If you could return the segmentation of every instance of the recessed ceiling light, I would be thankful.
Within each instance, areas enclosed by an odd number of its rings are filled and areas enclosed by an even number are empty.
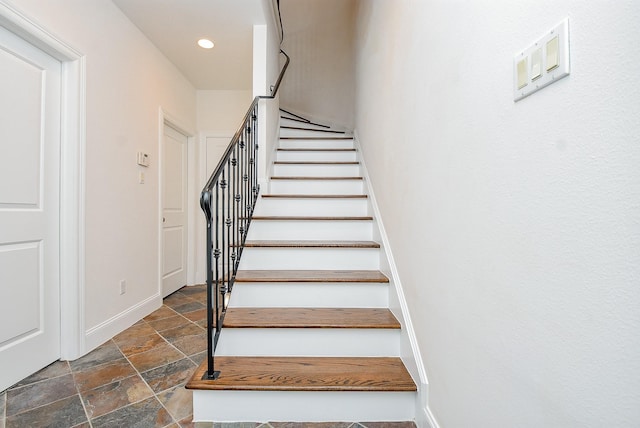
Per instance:
[[[205,38],[198,40],[198,42],[197,42],[199,46],[205,49],[212,49],[214,46],[214,42],[208,39],[203,39]]]

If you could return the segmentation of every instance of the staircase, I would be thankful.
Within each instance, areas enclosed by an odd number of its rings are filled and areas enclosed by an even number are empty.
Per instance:
[[[353,138],[318,125],[305,124],[289,114],[281,118],[280,141],[272,171],[269,191],[261,195],[257,204],[216,352],[216,370],[222,372],[217,380],[201,380],[207,365],[201,365],[187,387],[193,389],[194,421],[236,422],[297,421],[412,421],[415,417],[416,386],[400,358],[400,324],[389,309],[389,279],[380,272],[380,245],[373,240],[373,222]]]

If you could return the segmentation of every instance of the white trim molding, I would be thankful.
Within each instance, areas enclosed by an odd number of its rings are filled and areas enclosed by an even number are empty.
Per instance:
[[[62,66],[61,144],[60,203],[60,288],[61,322],[61,359],[74,359],[84,354],[86,349],[85,336],[85,304],[84,300],[85,282],[85,157],[86,135],[85,129],[86,117],[86,68],[84,55],[68,44],[55,36],[14,7],[0,1],[0,25],[8,29],[61,62]]]
[[[150,313],[162,306],[162,298],[160,293],[156,293],[143,301],[114,316],[107,320],[88,330],[86,336],[86,343],[87,349],[94,349],[137,322]]]
[[[162,167],[164,159],[164,149],[163,144],[165,123],[187,137],[187,201],[195,194],[195,175],[197,170],[195,153],[197,142],[194,131],[185,126],[177,117],[169,113],[161,106],[159,107],[158,136],[158,215],[157,219],[158,229],[158,293],[161,297],[163,293],[162,282],[162,267],[163,253],[162,231],[163,190],[162,181],[164,172]],[[187,284],[194,283],[196,275],[196,267],[195,262],[196,254],[195,250],[197,241],[195,220],[193,214],[193,209],[191,205],[187,203],[187,263]]]

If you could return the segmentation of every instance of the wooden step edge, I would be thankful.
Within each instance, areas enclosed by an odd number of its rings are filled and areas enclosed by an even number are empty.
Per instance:
[[[282,125],[281,124],[280,129],[299,130],[304,131],[319,132],[326,133],[341,134],[345,134],[345,132],[344,131],[340,131],[327,129],[317,129],[301,127],[291,126]]]
[[[318,240],[314,241],[274,240],[249,240],[245,242],[245,247],[252,248],[336,248],[359,249],[376,249],[380,248],[380,244],[373,241],[322,241]]]
[[[195,371],[186,388],[192,390],[276,391],[347,391],[370,392],[416,392],[417,387],[400,358],[394,357],[251,357],[217,356],[215,360],[215,369],[220,371],[220,376],[215,380],[202,379],[207,369],[206,359]]]
[[[266,198],[272,198],[279,199],[277,198],[288,199],[367,199],[368,195],[365,194],[361,195],[330,195],[296,194],[262,194],[261,197]]]
[[[373,220],[373,216],[317,216],[313,217],[305,216],[260,216],[254,215],[251,220],[268,221],[369,221]]]
[[[264,328],[295,329],[386,329],[399,330],[401,325],[390,310],[386,308],[306,308],[284,307],[271,308],[229,307],[226,312],[222,328],[236,328],[243,329],[247,328],[260,329]]]
[[[359,165],[361,162],[353,161],[274,161],[273,163],[276,165]]]
[[[334,136],[336,137],[322,137],[318,136],[314,137],[310,136],[286,136],[282,137],[282,136],[278,138],[281,140],[353,140],[353,137],[346,136],[342,137]],[[324,131],[319,131],[322,132]]]
[[[354,148],[277,148],[277,151],[288,152],[354,152],[357,150]]]
[[[286,283],[375,283],[385,284],[389,283],[389,278],[379,271],[373,270],[267,270],[241,270],[236,273],[235,283],[249,282],[254,283],[275,283],[279,282]]]
[[[313,180],[318,181],[333,181],[356,180],[363,180],[363,177],[356,176],[350,177],[352,176],[338,176],[334,177],[328,176],[319,177],[309,176],[272,176],[270,180],[282,180],[305,181],[309,181]]]

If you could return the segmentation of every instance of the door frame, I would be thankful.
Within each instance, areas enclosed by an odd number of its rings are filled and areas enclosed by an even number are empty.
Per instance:
[[[164,190],[163,185],[164,172],[162,167],[165,155],[164,150],[164,128],[165,124],[173,128],[187,137],[187,196],[186,213],[187,221],[186,225],[187,231],[187,266],[187,285],[195,283],[194,277],[195,267],[195,245],[196,239],[193,215],[193,210],[191,202],[194,200],[196,192],[193,172],[195,168],[194,132],[187,127],[177,118],[159,106],[158,137],[158,151],[159,155],[158,164],[158,215],[157,219],[158,229],[158,295],[162,297],[163,291],[162,277],[163,253],[163,236],[162,223],[164,199],[163,194]]]
[[[55,36],[14,7],[2,2],[0,6],[0,25],[22,38],[61,62],[62,69],[61,86],[60,192],[60,306],[61,314],[60,323],[61,359],[66,360],[76,359],[85,353],[85,307],[84,303],[85,281],[85,180],[86,114],[86,64],[85,55]]]

